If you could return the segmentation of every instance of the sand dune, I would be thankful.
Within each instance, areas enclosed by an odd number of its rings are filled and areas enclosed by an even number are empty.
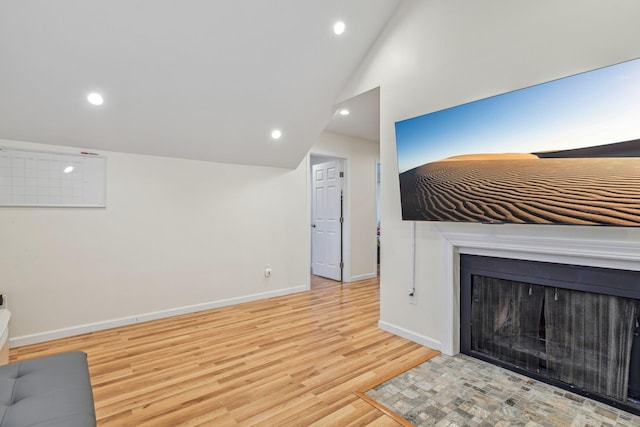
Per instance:
[[[454,156],[446,158],[440,161],[448,161],[471,160],[528,160],[538,159],[538,156],[528,153],[485,153],[481,154],[467,154]]]
[[[511,158],[509,162],[488,158],[471,160],[467,159],[446,160],[429,163],[400,175],[401,193],[403,204],[403,218],[411,220],[498,222],[562,224],[595,224],[640,226],[640,158],[565,158],[541,159],[534,158]]]

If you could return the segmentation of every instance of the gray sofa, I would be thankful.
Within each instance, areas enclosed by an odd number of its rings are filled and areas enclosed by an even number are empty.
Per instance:
[[[94,427],[96,423],[94,403],[87,362],[87,357],[85,353],[77,351],[32,359],[0,366],[0,427],[24,427],[28,426],[47,427]]]

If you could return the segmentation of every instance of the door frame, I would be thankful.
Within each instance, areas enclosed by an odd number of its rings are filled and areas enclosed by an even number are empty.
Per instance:
[[[352,281],[351,274],[351,247],[350,243],[351,237],[351,211],[349,179],[349,171],[350,159],[347,157],[336,156],[328,153],[320,153],[313,151],[307,157],[307,192],[308,196],[307,211],[307,216],[309,224],[309,266],[311,272],[313,244],[311,224],[312,222],[312,194],[313,190],[312,169],[312,165],[327,160],[337,160],[342,161],[344,176],[342,183],[342,193],[343,199],[342,203],[343,209],[342,240],[342,261],[344,266],[342,270],[342,282],[347,283]],[[315,162],[316,159],[320,161]]]

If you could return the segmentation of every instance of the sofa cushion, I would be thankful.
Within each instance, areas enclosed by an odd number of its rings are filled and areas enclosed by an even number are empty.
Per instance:
[[[0,427],[23,427],[27,426],[50,427],[83,427],[96,425],[95,412],[86,354],[82,352],[69,352],[32,359],[0,366]]]

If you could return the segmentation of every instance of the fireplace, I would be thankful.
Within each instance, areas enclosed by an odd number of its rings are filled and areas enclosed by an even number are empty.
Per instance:
[[[474,255],[460,254],[460,348],[462,352],[546,382],[607,403],[640,415],[640,272],[626,270]]]

